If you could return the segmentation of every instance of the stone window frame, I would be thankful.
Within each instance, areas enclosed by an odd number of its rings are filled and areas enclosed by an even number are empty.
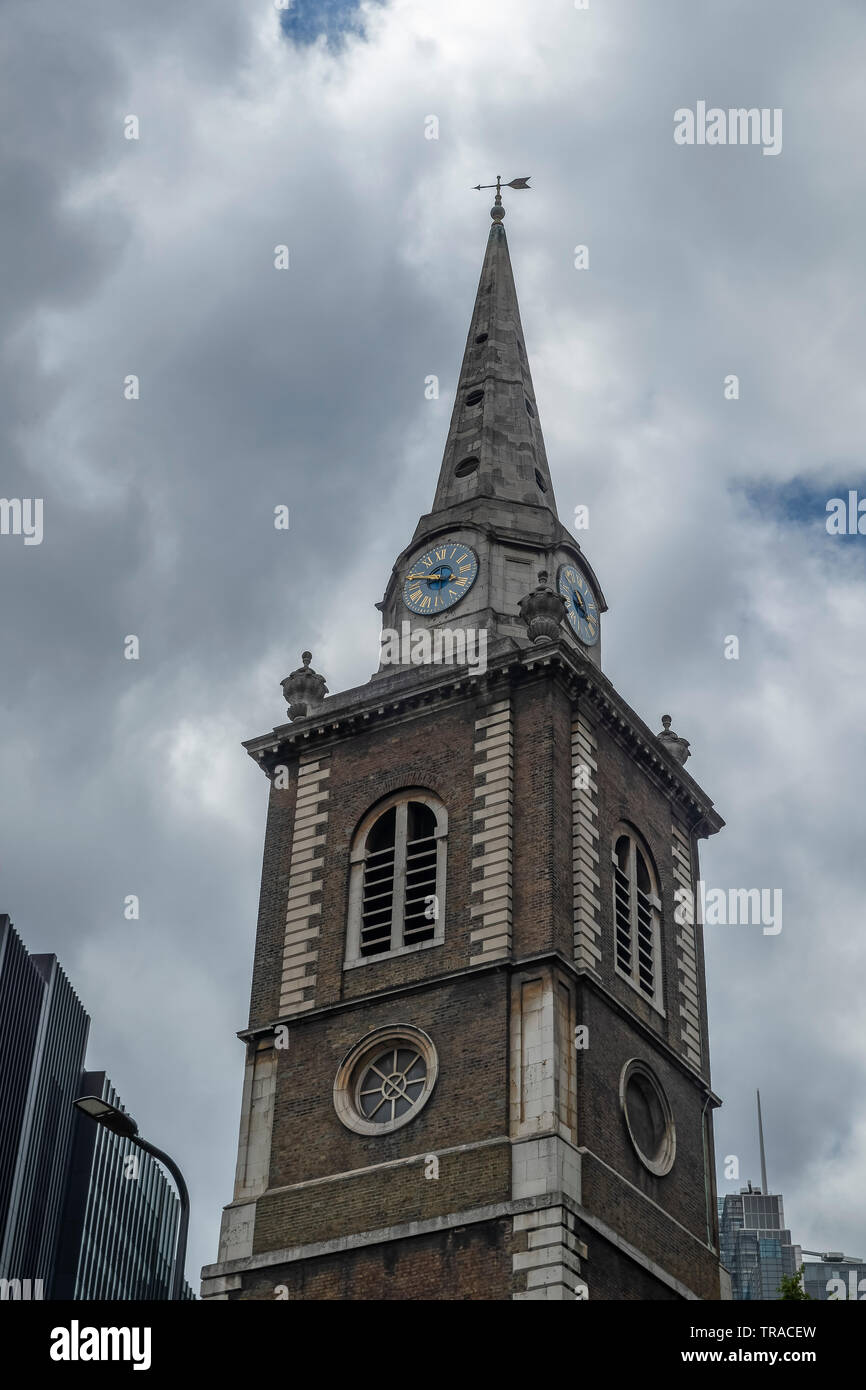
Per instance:
[[[435,794],[421,787],[405,787],[379,800],[362,818],[352,838],[344,970],[366,966],[437,946],[444,940],[448,815],[445,805]],[[435,889],[437,908],[432,937],[426,941],[403,945],[402,907],[405,882],[405,857],[395,856],[395,888],[390,949],[365,956],[361,956],[361,939],[364,875],[368,838],[377,821],[393,807],[407,807],[411,801],[423,803],[432,811],[436,822],[434,836],[437,842]],[[395,934],[399,944],[395,945]]]
[[[414,1120],[432,1096],[438,1076],[438,1054],[430,1037],[415,1025],[398,1023],[373,1029],[350,1048],[341,1061],[335,1078],[333,1090],[333,1103],[340,1122],[355,1133],[370,1136],[384,1136]],[[365,1117],[360,1111],[357,1094],[361,1080],[374,1059],[391,1047],[416,1050],[420,1053],[425,1065],[426,1072],[424,1088],[408,1112],[394,1119],[378,1123]]]
[[[660,1177],[665,1176],[672,1170],[676,1155],[676,1128],[670,1103],[664,1088],[652,1068],[640,1058],[631,1058],[624,1065],[620,1076],[619,1095],[621,1110],[631,1143],[640,1162],[654,1175]],[[633,1132],[628,1113],[627,1090],[629,1083],[634,1077],[640,1077],[650,1088],[661,1106],[665,1131],[664,1141],[657,1158],[651,1158],[644,1154]]]
[[[615,826],[611,840],[611,891],[613,918],[613,963],[617,977],[627,982],[639,997],[662,1017],[666,1017],[664,1005],[664,976],[662,966],[662,927],[663,915],[659,875],[654,858],[645,839],[631,822],[622,820]],[[651,910],[652,956],[654,991],[652,998],[640,985],[637,944],[638,938],[638,908],[635,849],[640,851],[649,874],[652,892],[647,896]],[[631,843],[629,883],[629,911],[632,963],[631,973],[620,966],[617,950],[617,875],[619,864],[615,847],[624,835]]]

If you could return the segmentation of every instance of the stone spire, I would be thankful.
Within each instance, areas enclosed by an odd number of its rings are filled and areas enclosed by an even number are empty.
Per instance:
[[[433,508],[435,514],[478,497],[547,508],[556,516],[555,501],[524,340],[503,220],[505,211],[499,199],[491,211],[493,219],[471,321]]]
[[[467,636],[483,634],[491,657],[506,647],[527,647],[540,636],[580,645],[570,621],[561,621],[562,600],[557,595],[561,574],[570,567],[584,576],[603,614],[607,605],[575,535],[566,530],[558,516],[525,347],[497,180],[497,197],[472,316],[433,508],[420,518],[411,541],[396,560],[381,603],[382,627],[389,634],[441,628],[466,630]],[[469,547],[476,563],[475,576],[465,587],[464,595],[441,609],[432,602],[422,609],[409,602],[404,586],[410,575],[420,578],[411,567],[432,562],[432,551],[447,545]],[[600,666],[600,640],[580,649],[588,659]],[[529,592],[539,571],[550,576],[539,591]],[[383,657],[378,676],[394,668]],[[435,557],[445,566],[450,558],[444,553]],[[505,186],[525,187],[526,179]]]

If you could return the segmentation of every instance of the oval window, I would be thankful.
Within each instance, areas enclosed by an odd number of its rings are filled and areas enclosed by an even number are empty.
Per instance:
[[[666,1095],[654,1074],[646,1064],[637,1059],[631,1059],[623,1069],[620,1086],[620,1100],[630,1139],[639,1159],[648,1170],[660,1177],[669,1172],[673,1165],[676,1148],[675,1128],[671,1108]]]
[[[478,469],[479,461],[477,456],[469,456],[457,464],[455,470],[455,476],[459,478],[467,477],[473,473]]]

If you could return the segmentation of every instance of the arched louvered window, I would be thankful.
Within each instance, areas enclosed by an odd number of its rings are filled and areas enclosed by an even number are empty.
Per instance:
[[[427,792],[407,790],[387,798],[367,815],[355,835],[352,851],[346,965],[350,965],[436,943],[444,935],[444,905],[447,814],[441,803]]]
[[[628,978],[641,994],[661,1010],[663,1006],[661,973],[660,936],[661,904],[649,854],[629,828],[620,826],[614,838],[613,862],[615,961],[617,971]]]

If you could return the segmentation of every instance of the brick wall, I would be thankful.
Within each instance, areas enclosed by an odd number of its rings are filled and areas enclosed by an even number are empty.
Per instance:
[[[462,967],[469,962],[469,892],[473,788],[472,775],[475,702],[434,711],[428,709],[387,729],[372,729],[334,746],[330,762],[330,817],[325,857],[316,1003],[318,1007]],[[393,791],[414,785],[435,793],[447,808],[449,820],[444,942],[404,957],[372,961],[344,972],[348,896],[349,849],[359,821],[379,799]]]
[[[398,1300],[402,1301],[479,1300],[508,1300],[511,1286],[511,1247],[510,1220],[503,1219],[316,1258],[302,1263],[278,1266],[247,1277],[241,1299],[274,1299],[276,1286],[282,1286],[289,1300]]]
[[[573,878],[571,844],[571,727],[570,704],[566,692],[547,670],[518,687],[515,693],[515,825],[514,848],[515,952],[518,956],[551,949],[559,949],[568,960],[573,956]]]
[[[498,1144],[456,1152],[445,1152],[438,1157],[438,1178],[427,1178],[424,1155],[410,1163],[389,1167],[377,1167],[365,1173],[344,1176],[329,1182],[271,1193],[258,1202],[254,1251],[287,1248],[295,1244],[313,1244],[343,1236],[426,1220],[507,1200],[510,1191],[511,1147],[505,1139]]]
[[[703,1103],[698,1086],[677,1065],[658,1052],[628,1019],[619,1016],[587,981],[581,988],[578,1004],[579,1019],[589,1026],[590,1047],[578,1054],[578,1141],[703,1242],[707,1240],[707,1213],[701,1112]],[[676,1129],[676,1156],[672,1170],[663,1177],[655,1176],[641,1163],[630,1140],[619,1100],[620,1077],[625,1063],[635,1056],[650,1064],[668,1097]],[[584,1204],[616,1230],[626,1236],[665,1268],[669,1267],[667,1250],[672,1230],[671,1223],[656,1217],[649,1205],[627,1191],[622,1182],[599,1167],[589,1178],[584,1168]],[[685,1274],[679,1275],[688,1284]]]
[[[557,1121],[588,1154],[583,1171],[584,1207],[686,1284],[718,1296],[714,1257],[699,1246],[707,1238],[700,1088],[603,991],[674,1048],[683,1046],[676,1005],[677,971],[670,799],[582,701],[579,716],[591,725],[597,746],[600,989],[570,972],[574,954],[574,821],[572,744],[576,705],[554,668],[540,665],[514,682],[493,681],[484,696],[427,707],[328,741],[328,818],[316,915],[318,956],[305,1003],[309,1013],[289,1021],[288,1047],[278,1051],[268,1190],[257,1202],[254,1250],[259,1254],[508,1201],[512,1195],[509,1098],[511,973],[509,959],[479,966],[471,950],[473,861],[486,847],[472,844],[480,807],[473,771],[479,720],[508,700],[513,794],[512,939],[516,958],[553,950],[561,955],[565,1005],[550,1063],[564,1109]],[[441,798],[449,814],[444,941],[403,956],[344,970],[350,847],[358,822],[381,797],[409,785],[425,788]],[[505,1227],[494,1221],[488,1231],[437,1233],[331,1256],[245,1277],[243,1296],[270,1297],[272,1284],[285,1282],[293,1297],[508,1297]],[[410,1123],[385,1135],[362,1136],[344,1128],[333,1109],[333,1078],[346,1053],[374,1027],[409,1023],[428,1032],[439,1054],[439,1075],[433,1096]],[[651,852],[661,888],[664,1018],[613,969],[612,834],[621,819],[635,824]],[[277,1019],[298,760],[286,755],[292,778],[287,790],[271,789],[253,984],[252,1024],[263,1027]],[[666,1090],[677,1127],[677,1157],[671,1174],[657,1179],[639,1161],[629,1139],[619,1103],[619,1073],[631,1056],[648,1061]],[[589,1297],[622,1297],[616,1281],[625,1281],[629,1297],[668,1297],[666,1287],[587,1229]],[[565,1057],[574,1021],[590,1026],[590,1049]],[[440,1156],[439,1180],[423,1177],[426,1154]]]
[[[598,1235],[595,1230],[576,1217],[572,1217],[574,1230],[589,1247],[590,1259],[582,1264],[582,1271],[589,1285],[589,1301],[609,1300],[622,1301],[680,1301],[680,1294],[637,1263],[615,1245]],[[717,1292],[706,1297],[719,1297]],[[686,1284],[691,1288],[691,1279]]]
[[[672,825],[671,802],[605,727],[597,724],[599,864],[600,946],[602,957],[597,970],[606,987],[628,1008],[680,1052],[684,1051],[679,1011],[677,937]],[[662,905],[661,940],[664,1017],[614,970],[613,872],[611,857],[615,829],[621,820],[632,824],[646,843],[658,878]],[[704,995],[703,956],[698,952],[698,988]],[[704,1075],[709,1072],[704,1061]]]
[[[504,970],[494,968],[397,997],[306,1019],[290,1026],[287,1049],[279,1051],[269,1185],[271,1189],[356,1170],[508,1135],[508,1074],[507,1039],[508,981]],[[341,1211],[342,1230],[372,1229],[387,1211],[387,1225],[418,1218],[417,1203],[433,1203],[436,1213],[508,1198],[510,1194],[510,1150],[499,1155],[488,1148],[441,1160],[439,1180],[425,1180],[420,1168],[384,1170],[350,1180],[352,1197],[337,1196],[335,1183],[321,1189],[303,1188],[304,1197],[277,1193],[259,1201],[256,1229],[256,1250],[321,1239],[329,1203],[351,1201],[356,1209]],[[413,1121],[387,1134],[367,1136],[348,1130],[337,1117],[332,1096],[335,1075],[345,1054],[371,1029],[408,1022],[428,1033],[439,1055],[439,1075],[433,1094]]]
[[[297,784],[297,761],[290,767],[289,786],[280,790],[271,785],[268,802],[250,1007],[250,1027],[264,1026],[273,1021],[278,1013],[282,969],[292,832]]]

